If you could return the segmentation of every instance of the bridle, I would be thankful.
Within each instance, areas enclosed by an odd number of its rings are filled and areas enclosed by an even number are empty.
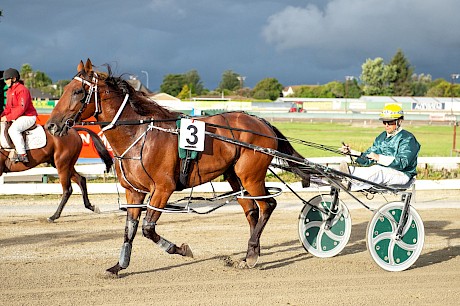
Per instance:
[[[85,95],[80,101],[82,104],[79,110],[74,117],[66,120],[65,127],[72,128],[76,123],[80,119],[81,115],[89,104],[94,93],[95,106],[95,110],[93,116],[97,119],[99,113],[101,113],[101,108],[100,101],[98,98],[98,75],[95,73],[93,73],[92,81],[91,82],[79,76],[81,72],[74,77],[74,79],[81,82],[83,90],[85,93]],[[114,127],[120,116],[129,99],[129,95],[130,94],[126,93],[123,102],[118,111],[111,122],[106,127],[102,128],[102,132],[103,132]],[[88,91],[85,90],[84,85],[88,85],[89,87]]]
[[[91,82],[81,77],[81,72],[74,77],[74,79],[81,82],[82,86],[85,96],[80,100],[81,106],[79,110],[74,117],[66,120],[65,125],[68,128],[72,128],[80,118],[82,114],[86,108],[89,104],[94,93],[95,105],[95,110],[93,116],[97,118],[97,115],[101,112],[100,103],[98,99],[98,75],[95,73],[93,73],[92,81]],[[88,85],[89,87],[88,91],[85,90],[85,85]]]

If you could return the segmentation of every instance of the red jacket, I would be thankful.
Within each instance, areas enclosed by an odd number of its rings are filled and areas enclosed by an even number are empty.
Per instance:
[[[16,82],[8,89],[7,94],[7,101],[5,109],[1,115],[6,117],[7,121],[15,120],[21,116],[37,116],[38,114],[34,106],[33,105],[31,96],[29,91],[21,82]]]

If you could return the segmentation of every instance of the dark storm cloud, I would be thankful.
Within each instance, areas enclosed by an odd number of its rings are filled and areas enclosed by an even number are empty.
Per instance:
[[[431,74],[436,77],[448,77],[452,71],[460,71],[460,61],[458,57],[458,51],[460,47],[460,35],[458,23],[458,12],[460,12],[460,2],[453,0],[430,1],[410,0],[401,1],[397,0],[336,0],[330,2],[322,9],[310,4],[302,6],[289,6],[270,16],[262,32],[267,42],[276,47],[280,54],[287,55],[293,50],[301,50],[320,67],[326,70],[350,68],[354,69],[367,58],[384,57],[388,62],[400,47],[419,73]]]
[[[453,0],[404,0],[364,0],[298,1],[182,0],[123,1],[119,0],[73,1],[42,0],[38,1],[7,1],[0,5],[4,15],[0,20],[0,69],[19,67],[25,63],[48,74],[54,81],[71,78],[75,73],[78,62],[89,57],[95,65],[111,64],[117,74],[136,74],[145,83],[145,77],[140,71],[148,71],[150,88],[158,89],[165,75],[171,73],[183,73],[196,68],[206,87],[213,89],[217,86],[224,71],[229,69],[246,76],[246,84],[252,87],[264,77],[276,77],[283,85],[327,82],[343,79],[345,75],[359,76],[362,63],[368,58],[382,57],[388,62],[400,47],[418,72],[446,78],[452,73],[460,71],[459,60],[456,56],[460,46],[460,38],[455,14],[460,11],[460,2]]]

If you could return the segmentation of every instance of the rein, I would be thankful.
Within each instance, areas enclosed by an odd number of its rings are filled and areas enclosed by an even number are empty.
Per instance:
[[[349,155],[355,157],[359,157],[349,154],[344,154],[338,149],[334,146],[329,146],[317,143],[306,141],[299,139],[291,137],[286,136],[287,140],[273,136],[260,133],[250,130],[221,125],[210,123],[206,123],[206,125],[217,128],[226,129],[226,130],[242,132],[253,133],[252,134],[282,141],[288,141],[300,144],[322,150],[331,152],[342,155]],[[105,127],[110,126],[111,129],[116,126],[131,125],[154,124],[157,122],[171,122],[177,120],[181,118],[165,119],[155,119],[150,119],[133,120],[119,121],[113,120],[110,122],[86,121],[77,122],[76,125],[86,126],[84,125],[93,126],[97,125]],[[103,128],[102,131],[109,129],[107,128]],[[174,132],[177,133],[177,130]]]
[[[87,122],[89,121],[76,122],[90,101],[93,94],[95,94],[95,111],[94,116],[96,117],[100,110],[100,103],[97,98],[98,82],[98,76],[95,72],[91,82],[77,75],[73,78],[81,82],[81,83],[89,86],[89,91],[86,96],[86,98],[81,108],[73,119],[68,119],[66,125],[70,127],[77,124],[80,125],[99,125],[103,127],[101,132],[114,128],[115,126],[128,125],[135,125],[150,124],[147,131],[153,128],[160,129],[160,128],[154,126],[154,123],[159,122],[170,122],[175,121],[179,118],[169,119],[148,119],[121,121],[118,120],[129,99],[129,94],[126,94],[122,103],[115,116],[111,122],[99,122],[95,121]],[[207,123],[208,126],[235,131],[251,133],[260,136],[278,140],[279,141],[289,141],[322,150],[331,152],[342,155],[347,155],[354,156],[350,154],[346,154],[342,152],[334,146],[328,146],[295,138],[287,137],[283,139],[249,130],[227,126],[217,125],[218,124]],[[174,132],[179,133],[176,129]]]
[[[129,93],[126,94],[123,101],[113,119],[109,122],[88,121],[76,122],[89,104],[94,93],[95,108],[94,115],[95,118],[101,111],[100,101],[98,99],[98,77],[96,73],[92,76],[92,83],[78,75],[73,78],[82,83],[82,86],[89,85],[88,93],[85,89],[86,96],[81,100],[82,106],[73,119],[68,119],[65,124],[70,128],[77,124],[80,125],[98,125],[103,126],[102,133],[117,126],[128,125],[137,125],[148,124],[147,129],[119,156],[115,156],[119,163],[121,174],[125,182],[138,192],[143,193],[149,193],[138,188],[131,183],[126,176],[122,163],[123,159],[126,159],[125,155],[139,142],[143,139],[145,140],[147,133],[155,129],[165,132],[175,134],[179,134],[179,129],[166,129],[155,125],[156,122],[172,122],[181,118],[161,119],[156,119],[150,118],[137,120],[119,121],[120,116],[129,100]],[[229,130],[233,133],[235,131],[251,133],[256,135],[273,139],[280,141],[289,141],[323,150],[345,155],[351,155],[343,153],[335,147],[320,144],[289,137],[283,139],[273,136],[267,135],[250,130],[208,123],[209,126],[217,128]],[[205,133],[211,137],[222,140],[217,134],[207,132]],[[141,154],[138,158],[132,158],[140,161],[142,165],[142,149]],[[227,139],[223,141],[234,143]],[[268,155],[274,155],[271,151]],[[275,154],[276,157],[280,157]]]

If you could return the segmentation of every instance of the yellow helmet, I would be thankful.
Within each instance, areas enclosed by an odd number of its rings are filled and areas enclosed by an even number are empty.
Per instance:
[[[404,112],[401,106],[397,104],[387,104],[383,109],[380,114],[380,118],[379,119],[383,121],[389,121],[398,119],[404,117]]]

